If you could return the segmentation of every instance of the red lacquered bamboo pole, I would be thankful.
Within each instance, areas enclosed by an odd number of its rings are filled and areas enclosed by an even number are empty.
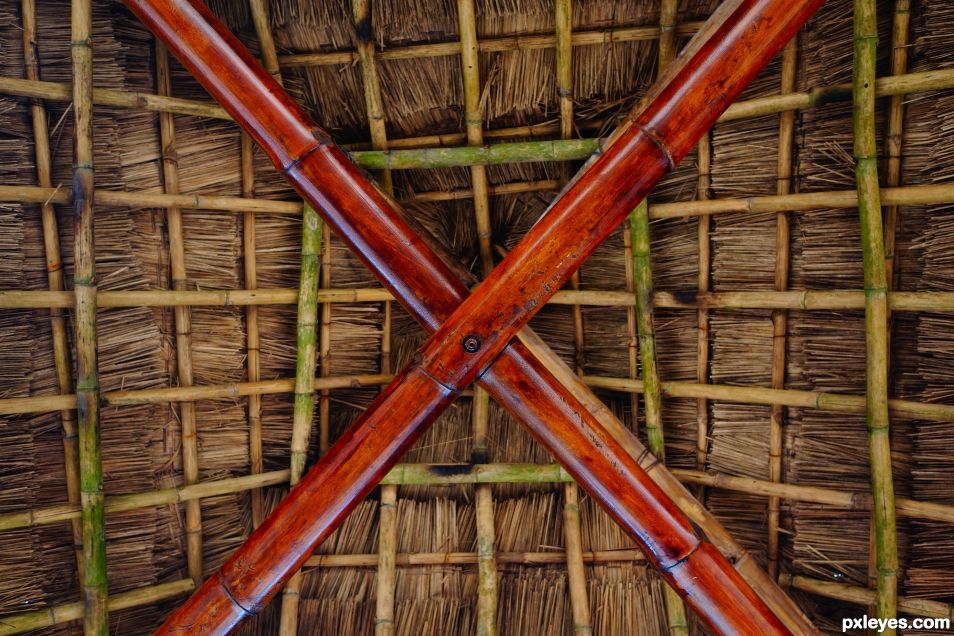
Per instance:
[[[398,236],[395,242],[399,246],[400,250],[407,250],[409,244],[399,239],[408,239],[409,237],[398,232]],[[452,305],[454,302],[458,302],[458,299],[453,298],[453,296],[460,296],[460,289],[451,291],[457,291],[459,294],[453,294],[442,300],[446,300],[448,301],[445,305],[444,309],[446,310],[446,306]],[[431,302],[436,305],[441,305],[441,301],[435,301],[435,295],[429,295],[433,294],[433,290],[429,290],[428,289],[429,293],[424,295],[429,297],[424,300]],[[273,157],[279,157],[283,156],[288,157],[295,153],[283,152],[283,150],[288,150],[279,148],[277,152],[273,153]],[[431,318],[425,322],[427,322],[432,325],[436,324],[438,316],[434,315],[428,316],[424,316],[423,314],[419,314],[419,317]],[[460,285],[455,285],[452,283],[447,282],[445,277],[444,288],[451,288],[456,287],[460,288]],[[366,195],[369,194],[374,198],[374,192],[369,189],[365,184],[364,190]],[[423,386],[427,386],[427,381],[423,381],[419,379],[415,383]],[[432,258],[431,264],[434,265],[434,268],[439,270],[441,267],[440,265],[435,263]],[[704,554],[708,551],[704,549],[701,550],[694,548],[693,549],[700,554]],[[221,595],[223,600],[227,600],[225,590],[221,590]],[[513,387],[510,387],[503,390],[506,394],[507,391],[513,393]],[[202,623],[201,619],[199,622],[191,624],[191,628],[194,628],[198,625]],[[534,391],[531,384],[531,390],[527,394],[528,396],[532,396]],[[420,307],[426,310],[429,309],[422,304],[421,304]],[[418,249],[422,246],[417,245],[414,249]],[[396,223],[400,226],[400,219]],[[284,138],[289,139],[290,137],[286,135]],[[366,256],[366,258],[374,258],[371,256]],[[615,501],[611,499],[611,503],[615,503]],[[371,252],[371,254],[376,254],[376,252]],[[551,440],[550,445],[554,444]],[[282,165],[288,165],[287,163],[285,164],[279,164]],[[290,138],[294,140],[294,136]],[[420,293],[417,297],[421,297]],[[545,421],[543,420],[539,420],[540,422]],[[289,119],[285,117],[286,121]],[[440,293],[436,296],[439,297]],[[274,146],[272,150],[275,150]],[[320,196],[316,198],[322,198]],[[466,294],[466,291],[462,292]],[[428,259],[424,259],[425,261]],[[560,387],[556,387],[559,389]]]

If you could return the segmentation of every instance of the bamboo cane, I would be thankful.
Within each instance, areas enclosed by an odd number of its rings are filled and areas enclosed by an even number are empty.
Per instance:
[[[711,273],[711,247],[710,240],[711,218],[704,215],[699,217],[697,226],[698,266],[697,288],[701,294],[709,293]],[[708,309],[701,306],[697,311],[698,332],[697,337],[697,358],[696,379],[698,383],[707,383],[709,378],[709,360],[710,356],[709,337],[710,331]],[[710,199],[712,147],[711,133],[707,133],[700,140],[697,146],[698,166],[697,200],[706,200]],[[706,465],[708,450],[709,416],[707,399],[698,399],[696,407],[696,467],[703,470]],[[704,500],[704,492],[701,488],[698,494],[700,500]]]
[[[377,589],[375,631],[375,636],[391,636],[394,632],[394,611],[396,566],[398,558],[397,549],[397,487],[393,485],[384,485],[381,489],[379,534],[379,550],[377,555],[372,555],[376,560],[368,564],[377,566]],[[327,567],[327,563],[318,562],[318,567]],[[314,557],[305,564],[311,565]]]
[[[840,600],[859,605],[869,605],[876,601],[876,593],[869,589],[839,583],[817,580],[802,576],[783,575],[780,581],[783,585],[819,596]],[[898,597],[898,610],[908,615],[954,620],[954,605],[933,600],[907,597]]]
[[[904,94],[895,94],[890,97],[888,109],[885,148],[886,165],[885,182],[890,187],[900,186],[902,179],[901,167],[904,114]],[[910,0],[895,0],[892,36],[891,73],[895,76],[903,75],[907,72],[908,52],[908,34],[910,22]],[[895,252],[896,236],[900,220],[898,216],[898,205],[885,206],[884,214],[886,277],[889,287],[894,285],[895,278]]]
[[[872,493],[876,504],[872,513],[875,537],[877,581],[876,613],[879,618],[890,619],[897,615],[897,571],[898,567],[897,536],[890,444],[888,394],[888,373],[887,284],[878,178],[874,83],[876,63],[877,29],[876,3],[869,0],[855,0],[853,117],[854,151],[863,254],[864,258],[867,398],[866,416],[869,434]],[[895,630],[889,627],[886,633],[894,634]]]
[[[478,565],[478,555],[472,552],[438,552],[436,553],[401,553],[395,555],[395,565],[403,567],[454,565]],[[565,562],[567,557],[564,552],[497,552],[496,559],[499,565],[511,564],[526,565],[557,565]],[[311,556],[304,567],[335,568],[374,567],[378,555],[347,555],[332,554]],[[639,550],[607,550],[609,551],[584,552],[580,555],[585,563],[596,564],[646,561]]]
[[[82,603],[71,602],[21,614],[3,617],[0,621],[0,635],[9,635],[23,633],[78,620],[86,616],[86,611]],[[192,579],[185,579],[148,587],[140,588],[113,595],[108,600],[108,611],[117,611],[157,603],[192,591],[194,587]]]
[[[198,447],[198,437],[194,402],[186,401],[179,404],[179,418],[181,426],[181,446],[183,475],[186,485],[199,482]],[[188,285],[185,263],[184,234],[181,211],[177,206],[167,207],[170,269],[172,289],[176,291],[184,291]],[[197,587],[202,583],[203,575],[201,504],[194,499],[185,505],[185,532],[186,536],[188,572]],[[188,387],[193,385],[193,371],[191,349],[191,315],[188,307],[178,305],[175,309],[176,353],[176,378],[179,386]],[[164,191],[169,194],[179,194],[178,159],[173,114],[160,112],[159,119],[162,148],[162,171]],[[157,42],[155,56],[158,94],[165,96],[171,94],[171,82],[168,53],[162,43]]]
[[[286,156],[283,151],[279,152],[281,150],[277,147],[273,147],[273,151],[279,154],[273,154],[273,158],[278,164],[283,165],[284,157]],[[401,280],[397,278],[388,279],[396,288],[404,284]],[[285,146],[290,149],[294,149],[296,141],[292,138],[287,138],[286,143],[291,145]],[[412,298],[416,298],[413,292],[413,289],[405,288],[408,293],[406,297],[403,293],[401,297]],[[419,304],[415,305],[411,305],[419,312],[423,308],[427,306],[426,304]],[[220,99],[225,99],[228,97],[224,92],[216,92]],[[430,317],[425,314],[419,314],[421,318],[429,321]],[[505,356],[497,363],[499,364],[511,359]],[[398,252],[396,260],[397,262],[401,262],[401,252]],[[301,187],[305,188],[307,182],[298,182]],[[313,154],[310,156],[317,158],[321,156],[320,154]],[[406,249],[407,245],[402,243],[400,246],[402,249]],[[219,595],[218,599],[223,601],[226,599]],[[172,35],[172,31],[165,33],[166,36]],[[397,441],[397,439],[395,443],[404,443],[403,440]],[[213,53],[215,51],[214,47],[210,49]],[[359,426],[357,430],[363,430]],[[154,15],[150,17],[158,17]],[[258,79],[256,76],[256,82]],[[342,218],[341,221],[345,221]],[[433,298],[433,292],[431,297]],[[328,466],[328,463],[324,464]],[[212,587],[208,588],[212,590]]]
[[[92,98],[92,10],[90,0],[73,0],[71,4],[71,21],[74,129],[73,201],[74,241],[75,344],[77,368],[76,399],[79,454],[80,499],[82,503],[83,579],[84,633],[88,636],[101,636],[108,633],[108,587],[106,563],[103,481],[100,440],[100,387],[98,373],[96,321],[97,303],[97,289],[95,261],[93,194],[94,190]]]
[[[803,92],[752,99],[732,104],[718,121],[746,119],[792,110],[810,109],[834,102],[844,102],[850,100],[851,88],[849,84],[818,87]],[[121,108],[131,108],[220,119],[232,119],[225,109],[207,102],[177,98],[166,98],[152,94],[114,89],[93,89],[93,104]],[[954,89],[954,69],[941,69],[880,78],[875,83],[876,97]],[[69,84],[5,77],[0,77],[0,93],[17,96],[69,102],[72,98]],[[550,136],[559,133],[559,124],[548,123],[484,131],[486,137],[496,139]],[[389,140],[391,148],[418,148],[424,146],[448,146],[463,143],[466,139],[465,133],[456,133]],[[607,123],[601,120],[586,124],[584,128],[595,130],[603,127]]]
[[[272,33],[269,19],[268,6],[265,0],[249,0],[250,11],[257,38],[259,43],[263,66],[267,72],[279,85],[283,84],[277,53]]]
[[[697,399],[703,396],[707,399],[752,404],[772,405],[777,404],[788,407],[811,408],[835,412],[865,413],[865,396],[787,389],[780,390],[760,387],[702,384],[674,381],[665,381],[660,384],[664,396]],[[947,421],[954,418],[954,406],[895,399],[888,399],[889,410],[896,415],[914,419],[924,419],[934,421]],[[629,392],[643,392],[643,386],[640,380],[594,376],[587,376],[583,379],[590,387]]]
[[[262,439],[261,400],[260,395],[250,395],[248,400],[249,446],[250,471],[253,475],[264,472],[264,464]],[[243,259],[245,287],[254,294],[257,288],[256,218],[254,213],[243,212]],[[247,378],[249,382],[258,382],[260,378],[260,341],[257,305],[248,304],[246,308],[246,328]],[[241,139],[241,156],[242,194],[244,198],[254,197],[254,157],[251,137],[243,132]],[[263,493],[259,488],[251,492],[252,528],[259,527],[264,517],[264,504]]]
[[[794,129],[795,119],[792,110],[780,114],[777,174],[777,195],[786,196],[791,190]],[[774,310],[772,314],[773,331],[771,384],[774,389],[784,389],[786,370],[786,351],[788,316],[786,310]],[[790,221],[787,213],[779,213],[776,217],[775,291],[787,291],[790,268]],[[785,417],[784,407],[773,405],[770,416],[769,455],[769,480],[776,482],[782,481],[783,428]],[[778,577],[780,500],[772,496],[768,502],[768,535],[767,552],[769,577]],[[795,88],[797,64],[797,40],[793,39],[784,49],[782,66],[781,93],[786,94],[793,92]]]
[[[589,634],[592,630],[588,594],[587,594],[580,525],[579,496],[577,483],[564,483],[563,527],[566,550],[567,584],[573,620],[573,628],[575,634]],[[560,111],[560,139],[570,139],[573,135],[573,82],[572,21],[573,5],[572,0],[556,0],[555,5],[556,50],[555,63],[557,94]],[[585,338],[582,310],[580,305],[572,305],[577,372],[583,374]],[[560,185],[565,184],[569,177],[569,166],[564,162],[561,166]],[[578,291],[580,286],[579,274],[577,272],[570,280],[572,290]]]
[[[635,318],[639,356],[642,364],[644,387],[644,400],[647,446],[660,462],[665,463],[665,439],[662,422],[662,404],[658,386],[658,374],[655,351],[654,311],[652,303],[653,287],[650,248],[648,203],[644,198],[629,216],[629,224],[633,262],[635,301]],[[660,34],[658,60],[658,73],[662,74],[677,54],[676,32],[677,4],[674,0],[662,0],[660,7]],[[679,594],[668,585],[664,590],[664,602],[669,633],[675,636],[688,636],[688,626],[684,606]],[[709,133],[704,133],[702,138],[706,139]]]
[[[776,309],[811,311],[851,311],[864,309],[864,292],[855,290],[790,290],[786,291],[754,291],[694,293],[658,291],[653,294],[653,304],[657,307],[677,309]],[[291,288],[263,289],[249,290],[223,290],[177,291],[173,290],[105,291],[98,294],[99,308],[137,307],[290,305],[297,303],[297,291]],[[893,312],[954,312],[954,292],[937,292],[931,291],[909,292],[894,291],[888,293],[888,307]],[[631,307],[636,300],[633,292],[602,290],[561,290],[548,301],[556,305],[581,305],[611,307]],[[72,306],[72,292],[26,291],[0,291],[0,309],[68,308]],[[346,303],[376,303],[395,299],[391,292],[382,288],[319,288],[317,299],[320,304]]]
[[[56,211],[51,203],[44,203],[40,209],[49,290],[61,293],[67,297],[64,308],[74,307],[75,298],[72,293],[65,291],[59,234]],[[60,411],[63,435],[65,478],[68,501],[72,504],[79,504],[81,500],[76,415],[71,408]],[[53,351],[58,390],[61,395],[70,394],[73,386],[70,351],[63,308],[50,308],[50,321]],[[49,189],[52,185],[52,166],[46,110],[41,99],[34,99],[31,105],[31,120],[34,136],[34,148],[38,186]],[[28,80],[40,80],[40,71],[36,40],[36,11],[35,0],[22,0],[21,9],[23,30],[24,64]],[[71,522],[78,581],[83,581],[82,525],[78,518]]]
[[[674,203],[649,204],[650,219],[672,218],[731,213],[765,213],[798,212],[823,208],[844,209],[857,207],[857,191],[840,190],[796,194],[702,200]],[[97,190],[95,203],[99,205],[132,208],[152,207],[157,208],[178,207],[182,209],[196,209],[234,213],[236,209],[254,213],[301,215],[301,202],[232,197],[197,195],[173,195]],[[954,184],[936,184],[880,189],[880,196],[885,205],[897,206],[946,204],[954,202]],[[46,188],[35,186],[14,186],[0,185],[0,201],[20,203],[50,203],[70,205],[72,196],[70,188]],[[421,200],[451,200],[462,198],[455,192],[443,193],[422,193]],[[505,194],[523,191],[520,186],[492,186],[490,192]],[[541,189],[551,189],[552,182],[542,182]],[[462,191],[471,197],[472,191]]]
[[[572,482],[572,476],[558,464],[397,464],[381,481],[382,486],[419,485],[442,486],[465,484],[563,484]],[[822,487],[783,483],[693,470],[675,468],[670,472],[683,483],[768,497],[777,497],[788,500],[814,503],[853,510],[871,510],[873,505],[870,491],[846,491]],[[288,483],[288,469],[157,490],[107,497],[105,501],[105,512],[112,514],[167,505],[176,505],[191,500],[243,492],[249,490]],[[0,532],[26,528],[35,528],[81,518],[81,506],[68,503],[0,514]],[[896,504],[898,514],[908,518],[928,520],[954,524],[954,506],[898,497]],[[476,553],[468,553],[475,561]]]
[[[313,380],[315,372],[318,311],[317,298],[319,263],[322,241],[322,224],[317,213],[305,202],[303,211],[301,267],[297,320],[296,369],[293,420],[291,447],[290,486],[294,487],[300,480],[305,467],[314,414]],[[292,636],[297,633],[299,600],[302,578],[300,571],[289,580],[283,591],[279,632],[284,636]]]
[[[587,46],[625,42],[654,40],[659,37],[659,28],[654,26],[637,26],[612,28],[596,31],[580,31],[572,34],[570,46]],[[483,53],[494,53],[553,48],[559,48],[559,31],[555,34],[515,35],[506,37],[482,39],[478,43],[478,52]],[[431,57],[455,56],[460,53],[459,42],[451,42],[389,47],[376,53],[380,60],[413,60]],[[353,64],[359,60],[361,51],[336,51],[292,54],[281,56],[278,61],[285,67]],[[701,26],[702,22],[687,22],[679,27],[680,35],[692,35]]]
[[[496,562],[494,558],[495,529],[494,524],[494,504],[490,486],[477,486],[475,495],[478,571],[476,629],[478,636],[494,636],[497,631],[497,613],[498,599]],[[460,59],[467,141],[469,146],[479,147],[483,145],[481,90],[474,0],[458,0],[457,5],[460,45]],[[493,269],[493,251],[487,175],[484,165],[473,165],[470,169],[476,230],[482,276],[488,276]],[[473,433],[472,462],[489,462],[488,430],[489,426],[489,395],[478,385],[472,401],[472,427]]]

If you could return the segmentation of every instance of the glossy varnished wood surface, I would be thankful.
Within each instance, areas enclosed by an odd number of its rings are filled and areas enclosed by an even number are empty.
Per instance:
[[[200,5],[184,2],[128,2],[137,12],[265,148],[274,162],[406,305],[432,331],[466,299],[467,290],[450,269],[406,224],[394,206],[317,130],[219,26]],[[632,533],[709,624],[720,631],[732,625],[735,633],[784,633],[784,629],[720,555],[698,539],[680,513],[593,418],[579,417],[586,410],[540,369],[530,374],[528,365],[536,363],[508,349],[485,377],[496,396],[521,417],[580,482]],[[299,488],[231,560],[163,628],[168,633],[202,627],[201,633],[222,633],[263,603],[351,507],[361,500],[423,427],[452,398],[453,392],[415,369],[403,382],[393,386],[315,468],[306,480],[315,488]],[[656,167],[638,186],[646,190],[669,163],[656,141],[639,128],[613,160],[603,162],[618,171],[632,170],[632,151],[654,158]],[[455,368],[451,356],[436,356],[424,367],[453,389],[483,369],[495,354],[482,347]],[[582,252],[574,251],[555,256],[558,268],[569,269]],[[515,330],[523,315],[500,316],[499,321]],[[550,261],[542,258],[537,279],[547,274]],[[529,294],[527,314],[533,311],[534,289],[518,291]],[[305,508],[314,519],[288,519]],[[592,185],[581,190],[580,202],[593,195]],[[693,571],[707,554],[706,573]],[[399,444],[385,444],[382,434],[402,440]],[[600,235],[598,230],[588,236],[591,250]],[[425,405],[423,415],[407,405]],[[378,409],[389,417],[375,420]],[[616,188],[633,188],[623,180]],[[697,581],[712,581],[701,590]],[[550,293],[543,278],[543,293]]]

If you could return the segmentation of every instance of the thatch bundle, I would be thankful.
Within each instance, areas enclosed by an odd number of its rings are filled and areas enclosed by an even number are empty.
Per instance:
[[[794,68],[772,62],[741,98],[751,100],[794,91],[811,96],[787,132],[778,108],[718,123],[696,151],[655,189],[651,204],[819,193],[810,211],[655,217],[649,207],[652,283],[678,306],[652,308],[667,466],[750,478],[782,498],[714,486],[693,491],[758,561],[784,575],[802,607],[822,630],[838,631],[841,617],[873,613],[863,606],[826,598],[875,585],[871,504],[860,495],[843,508],[771,482],[818,487],[813,493],[869,493],[872,479],[864,406],[816,408],[785,390],[860,396],[866,392],[866,314],[856,306],[835,310],[705,307],[698,292],[864,289],[859,209],[842,205],[830,191],[856,191],[851,95],[844,89],[820,91],[853,80],[852,2],[829,0],[798,37]],[[102,392],[131,398],[127,404],[104,403],[101,414],[111,632],[148,634],[192,587],[190,565],[211,574],[287,492],[296,369],[296,310],[293,303],[239,306],[226,299],[221,305],[101,307],[95,317]],[[528,479],[518,466],[502,484],[463,483],[455,469],[423,471],[429,478],[398,484],[393,516],[386,495],[374,494],[321,546],[299,579],[298,633],[346,633],[449,634],[487,633],[489,595],[500,633],[584,633],[576,611],[586,607],[595,634],[667,634],[672,610],[660,582],[623,531],[583,492],[577,510],[560,478]],[[257,56],[275,45],[285,88],[341,143],[357,148],[463,146],[477,134],[487,145],[562,137],[555,3],[475,0],[479,90],[477,119],[460,67],[458,2],[371,0],[371,31],[384,129],[369,114],[368,86],[351,6],[322,0],[267,0],[273,46],[255,32],[252,3],[216,0],[208,4]],[[45,633],[75,633],[81,608],[73,526],[80,506],[68,499],[69,461],[62,438],[71,417],[43,400],[60,392],[58,377],[75,363],[56,359],[50,311],[41,299],[24,308],[0,293],[0,405],[0,492],[0,633],[34,627]],[[232,210],[95,205],[95,253],[99,294],[124,291],[288,290],[297,294],[302,250],[301,214],[246,212],[235,198]],[[180,113],[161,121],[153,107],[104,106],[93,109],[96,191],[238,197],[294,202],[296,195],[230,120]],[[498,261],[533,225],[579,162],[528,162],[487,166],[490,195],[468,165],[374,173],[476,281],[488,256]],[[940,601],[923,612],[950,611],[954,598],[954,511],[951,409],[891,416],[891,469],[898,502],[899,592],[905,601]],[[373,400],[387,376],[407,363],[426,335],[398,303],[331,302],[318,307],[316,378],[338,388],[317,390],[307,457],[313,463]],[[604,137],[658,75],[660,2],[646,0],[572,3],[572,122],[563,121],[564,138]],[[565,299],[543,308],[531,326],[572,368],[593,379],[642,377],[643,360],[637,356],[630,236],[622,227],[583,266],[576,289],[623,300],[580,307]],[[32,101],[11,84],[0,84],[0,186],[15,186],[0,197],[0,292],[51,290],[41,211]],[[877,147],[900,135],[901,169],[895,180],[883,159],[881,186],[949,184],[954,177],[954,79],[946,74],[932,90],[876,102]],[[410,464],[552,464],[552,458],[499,406],[468,394],[450,408],[401,461]],[[949,313],[894,312],[890,317],[890,398],[954,407],[954,317]],[[946,203],[901,205],[885,230],[895,290],[929,294],[954,291],[954,192]],[[154,38],[115,0],[93,3],[93,78],[96,89],[161,95]],[[889,46],[905,0],[880,0],[877,77],[953,68],[954,9],[945,2],[912,1],[905,41]],[[39,79],[62,85],[71,83],[69,0],[36,0]],[[74,106],[40,85],[50,138],[51,188],[70,187]],[[319,290],[378,288],[378,282],[337,237],[324,233]],[[27,78],[21,2],[0,0],[0,78]],[[604,388],[598,394],[627,426],[645,436],[644,398]],[[682,0],[676,11],[680,44],[719,3],[712,0]],[[70,206],[56,204],[58,238],[68,290],[75,264]],[[206,103],[209,98],[176,60],[171,60],[171,97]],[[277,599],[242,632],[276,634],[282,621]],[[286,379],[244,394],[225,388],[218,399],[193,399],[192,390]],[[390,532],[396,546],[396,572],[379,574],[377,555]],[[723,386],[784,389],[766,402]],[[492,534],[496,572],[476,555]],[[673,381],[692,384],[693,398],[670,395]],[[482,209],[490,226],[489,252],[479,241]],[[147,391],[175,387],[176,398],[148,397]],[[172,280],[177,253],[184,258],[184,280]],[[897,103],[904,107],[900,130],[890,129]],[[71,351],[75,315],[64,312]],[[893,60],[902,48],[909,55],[906,71]],[[201,491],[209,481],[227,484],[212,495]],[[382,615],[380,597],[393,598],[389,617]],[[574,568],[583,568],[583,586],[574,586]]]

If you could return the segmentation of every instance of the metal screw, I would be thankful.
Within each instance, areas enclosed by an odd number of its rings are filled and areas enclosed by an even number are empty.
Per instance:
[[[482,344],[480,337],[476,334],[468,334],[462,341],[462,346],[465,351],[469,353],[475,353],[481,348]]]

